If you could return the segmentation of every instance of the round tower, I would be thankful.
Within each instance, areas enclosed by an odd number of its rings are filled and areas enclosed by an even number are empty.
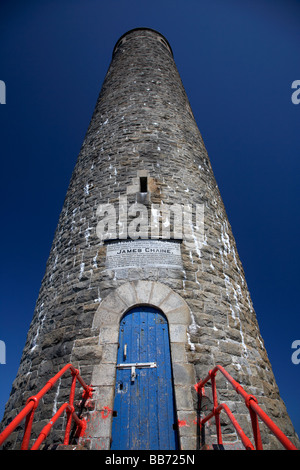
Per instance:
[[[298,441],[278,390],[261,336],[232,232],[204,144],[175,64],[170,44],[159,32],[146,28],[137,28],[123,35],[116,44],[110,64],[67,191],[17,376],[14,382],[2,425],[6,425],[25,404],[27,398],[35,393],[66,364],[71,362],[94,391],[90,406],[84,411],[89,423],[82,444],[91,449],[197,449],[215,439],[213,426],[207,427],[205,440],[199,433],[199,399],[194,385],[219,363],[250,393],[256,396],[263,408],[289,438]],[[37,409],[33,433],[33,439],[67,396],[71,378],[62,378]],[[250,435],[251,425],[247,408],[223,378],[217,378],[219,398],[234,408],[237,420]],[[231,443],[238,440],[235,430],[224,416],[221,421],[224,441]],[[281,447],[264,426],[261,431],[265,448]],[[51,443],[61,442],[65,417],[61,419],[51,434]],[[23,431],[19,427],[7,441],[7,448],[18,447]],[[212,408],[212,398],[208,389],[204,409]]]

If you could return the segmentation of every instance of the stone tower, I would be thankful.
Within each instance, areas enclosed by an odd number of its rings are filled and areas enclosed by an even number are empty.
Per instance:
[[[268,414],[291,440],[298,441],[278,390],[261,336],[231,229],[204,145],[174,61],[170,44],[159,32],[146,28],[138,28],[128,32],[118,40],[67,191],[17,376],[14,382],[2,425],[7,424],[25,404],[27,398],[35,393],[62,367],[69,362],[79,369],[83,379],[94,387],[93,406],[86,412],[90,423],[83,443],[91,449],[134,448],[134,444],[118,441],[118,420],[144,434],[142,448],[160,448],[156,441],[152,446],[149,425],[165,435],[157,423],[167,407],[173,442],[163,448],[196,449],[200,446],[197,425],[197,396],[194,385],[217,364],[222,365],[249,392],[255,395]],[[144,381],[154,382],[160,360],[164,364],[169,382],[157,391],[143,389],[143,407],[147,401],[156,408],[149,419],[135,402],[134,416],[123,411],[136,397],[127,394]],[[33,438],[68,394],[69,378],[61,380],[37,410]],[[219,395],[236,411],[236,417],[251,437],[248,411],[231,387],[221,377]],[[222,417],[224,441],[231,442],[238,440],[234,430]],[[277,448],[277,442],[263,426],[262,435],[266,448]],[[51,442],[60,442],[64,422],[62,418],[51,435]],[[7,447],[17,447],[23,431],[18,429],[7,442]],[[153,351],[164,355],[162,359],[151,355]],[[145,365],[123,367],[126,362]],[[143,419],[143,426],[133,419]],[[208,392],[207,408],[211,403]]]

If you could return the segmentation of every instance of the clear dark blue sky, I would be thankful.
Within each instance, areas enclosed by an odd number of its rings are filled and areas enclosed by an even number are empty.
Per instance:
[[[164,34],[172,46],[176,63],[205,143],[234,233],[261,331],[282,397],[300,436],[300,366],[292,363],[292,341],[300,339],[299,298],[299,232],[300,106],[291,103],[292,81],[300,79],[300,2],[289,0],[150,0],[86,0],[28,1],[2,0],[0,6],[0,79],[6,83],[7,105],[0,105],[1,199],[1,296],[0,339],[6,343],[7,363],[0,365],[0,419],[17,371],[61,208],[74,166],[117,40],[124,32],[137,27],[150,27]]]

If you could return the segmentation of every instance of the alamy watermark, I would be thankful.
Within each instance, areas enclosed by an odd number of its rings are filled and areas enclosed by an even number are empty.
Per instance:
[[[0,340],[0,364],[6,364],[6,346],[4,341]]]
[[[108,240],[126,240],[130,239],[134,240],[141,239],[182,240],[188,249],[196,251],[200,255],[200,249],[204,241],[204,204],[195,204],[194,206],[190,204],[152,204],[149,206],[136,202],[128,206],[127,196],[119,196],[117,207],[112,203],[100,204],[97,209],[96,213],[97,217],[102,219],[98,223],[96,229],[96,233],[101,242]]]
[[[6,86],[4,81],[0,80],[0,104],[6,104]]]
[[[300,104],[300,80],[294,80],[292,83],[291,88],[296,90],[292,93],[291,97],[292,103],[296,105]]]
[[[293,350],[294,348],[295,350],[292,355],[291,358],[293,364],[298,365],[300,362],[300,340],[294,340],[291,346]]]

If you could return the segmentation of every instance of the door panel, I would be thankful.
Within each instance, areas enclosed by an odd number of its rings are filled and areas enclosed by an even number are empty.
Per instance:
[[[168,326],[167,321],[160,311],[151,307],[136,307],[128,312],[120,322],[119,344],[115,394],[114,413],[112,429],[112,442],[111,449],[133,449],[170,450],[177,449],[176,412],[175,413]],[[132,376],[132,368],[126,364],[137,364],[135,371],[135,377]]]

